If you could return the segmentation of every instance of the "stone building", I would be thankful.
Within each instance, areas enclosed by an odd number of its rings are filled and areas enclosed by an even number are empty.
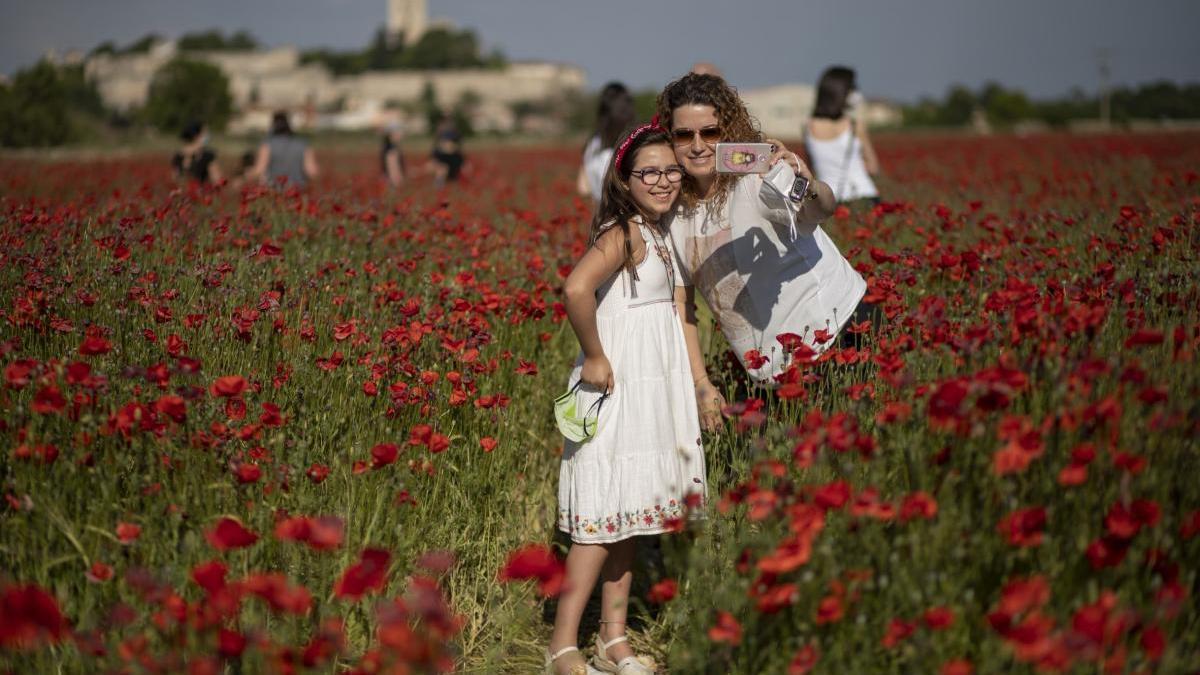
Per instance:
[[[572,65],[546,62],[515,62],[502,69],[472,69],[425,71],[402,70],[366,72],[358,75],[334,76],[322,64],[301,64],[299,48],[289,46],[264,50],[188,52],[187,57],[217,65],[228,78],[235,108],[234,131],[250,131],[264,127],[270,110],[283,109],[306,113],[296,122],[345,129],[374,127],[395,119],[404,120],[413,132],[423,131],[426,122],[421,115],[413,113],[414,105],[431,86],[438,106],[446,110],[465,100],[471,101],[472,122],[477,130],[513,131],[517,122],[514,106],[558,100],[583,90],[587,82],[583,70]],[[154,73],[178,54],[176,43],[163,40],[143,54],[95,54],[85,62],[85,73],[96,85],[105,105],[124,112],[144,105]],[[443,25],[445,21],[430,21],[426,14],[426,0],[388,0],[388,35],[412,43],[430,27]]]
[[[779,139],[795,139],[800,137],[804,126],[810,118],[816,99],[815,87],[807,84],[786,84],[738,91],[746,105],[749,111],[758,121],[764,134]],[[898,126],[902,121],[902,114],[899,107],[885,101],[868,100],[862,118],[869,127]]]

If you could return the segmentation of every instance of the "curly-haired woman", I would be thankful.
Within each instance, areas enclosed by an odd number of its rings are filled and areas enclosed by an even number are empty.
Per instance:
[[[808,167],[778,140],[764,139],[735,90],[718,76],[691,73],[669,84],[658,98],[658,114],[671,133],[676,159],[686,172],[680,201],[671,223],[671,237],[687,284],[684,329],[692,359],[700,354],[694,307],[694,287],[699,289],[744,368],[755,382],[773,388],[791,360],[810,357],[825,348],[860,307],[867,285],[818,224],[832,214],[837,204],[830,186],[814,179]],[[765,185],[762,175],[717,173],[715,146],[717,142],[768,142],[774,145],[771,164],[786,160],[796,174],[811,180],[808,193],[797,201],[780,198]],[[724,400],[707,376],[701,375],[694,384],[703,425],[711,429],[718,425]],[[693,372],[704,372],[702,363],[693,365]]]

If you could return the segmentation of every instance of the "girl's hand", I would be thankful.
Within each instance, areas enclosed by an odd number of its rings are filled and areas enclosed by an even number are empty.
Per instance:
[[[707,377],[706,377],[696,383],[695,390],[696,400],[702,428],[706,431],[718,431],[722,425],[722,409],[726,403],[725,399]]]
[[[586,384],[601,389],[606,392],[611,392],[615,385],[614,377],[611,365],[606,356],[601,355],[597,357],[586,357],[582,366],[580,378]]]
[[[797,175],[808,179],[810,182],[816,180],[808,166],[793,152],[789,151],[783,143],[777,139],[768,138],[763,141],[771,144],[773,149],[772,155],[770,161],[770,166],[773,166],[780,161],[786,161]]]

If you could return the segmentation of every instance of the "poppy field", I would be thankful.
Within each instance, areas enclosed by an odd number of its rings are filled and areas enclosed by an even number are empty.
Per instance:
[[[563,539],[554,533],[560,438],[550,411],[578,349],[562,303],[562,283],[585,247],[590,204],[574,195],[577,147],[477,149],[463,181],[440,193],[421,180],[397,193],[384,188],[372,152],[324,151],[326,175],[313,191],[180,186],[159,155],[0,161],[0,672],[297,673],[538,673],[563,572]],[[1200,670],[1200,366],[1200,134],[1036,137],[895,136],[879,138],[884,203],[839,211],[824,227],[865,279],[886,320],[850,327],[861,339],[787,372],[775,395],[741,395],[736,362],[709,319],[701,330],[710,371],[728,391],[724,430],[704,436],[710,498],[703,521],[678,520],[678,532],[644,544],[634,583],[632,643],[668,673],[1188,673]]]

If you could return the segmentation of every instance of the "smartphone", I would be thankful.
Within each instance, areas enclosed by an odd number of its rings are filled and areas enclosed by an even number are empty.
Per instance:
[[[772,146],[768,143],[717,143],[715,147],[717,172],[742,174],[751,173],[766,173],[770,168],[770,160],[772,152]]]

